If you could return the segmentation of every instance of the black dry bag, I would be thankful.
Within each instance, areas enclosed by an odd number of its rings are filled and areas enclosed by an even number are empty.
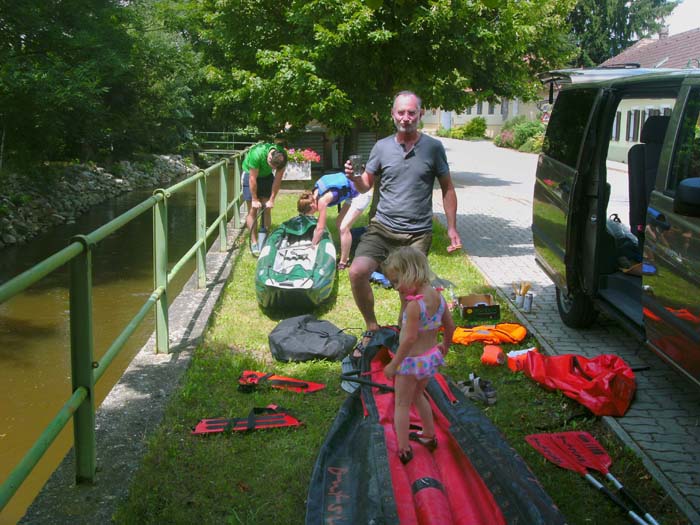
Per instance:
[[[268,336],[271,353],[276,360],[284,362],[294,361],[296,362],[320,359],[335,361],[340,360],[354,348],[357,338],[344,332],[329,321],[315,319],[311,314],[307,314],[282,320],[272,331]]]

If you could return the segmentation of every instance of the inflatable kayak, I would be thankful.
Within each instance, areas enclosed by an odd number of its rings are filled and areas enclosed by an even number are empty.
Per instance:
[[[359,380],[360,386],[343,404],[321,448],[312,474],[307,501],[306,524],[336,523],[429,524],[463,524],[476,525],[523,524],[557,525],[565,523],[565,519],[519,455],[507,443],[498,430],[479,409],[471,405],[455,385],[438,374],[429,383],[428,392],[435,417],[438,446],[432,453],[426,446],[413,445],[414,458],[404,466],[399,459],[393,424],[394,399],[392,383],[383,376],[383,369],[390,359],[389,350],[399,341],[396,332],[384,327],[375,336],[363,355]],[[420,425],[418,414],[411,411],[411,424]]]
[[[332,292],[336,267],[336,250],[329,232],[325,231],[319,244],[314,247],[311,242],[317,219],[313,216],[299,215],[282,224],[268,235],[258,259],[255,276],[256,298],[263,309],[275,309],[299,312],[312,310],[328,299]]]

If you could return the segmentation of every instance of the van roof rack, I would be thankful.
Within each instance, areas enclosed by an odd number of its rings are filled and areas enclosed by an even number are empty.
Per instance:
[[[629,64],[621,64],[591,68],[571,68],[548,71],[537,75],[542,83],[556,82],[558,85],[583,82],[588,82],[600,80],[613,80],[617,78],[636,76],[651,73],[658,73],[662,71],[661,69],[640,68],[639,64],[627,63]]]
[[[612,64],[601,66],[598,67],[601,69],[637,69],[641,67],[642,66],[638,63],[622,63],[618,64]]]

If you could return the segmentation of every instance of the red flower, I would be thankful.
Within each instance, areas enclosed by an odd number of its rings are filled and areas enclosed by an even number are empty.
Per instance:
[[[320,162],[321,158],[319,154],[313,150],[308,148],[304,149],[305,150],[290,148],[292,149],[287,150],[288,160],[292,162],[301,162],[308,161],[317,163]]]

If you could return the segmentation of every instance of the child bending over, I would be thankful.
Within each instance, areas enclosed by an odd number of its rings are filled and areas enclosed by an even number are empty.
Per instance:
[[[451,344],[455,325],[444,298],[430,283],[431,272],[427,258],[422,252],[412,247],[402,247],[390,254],[383,265],[384,273],[399,292],[402,304],[401,327],[398,349],[391,362],[383,370],[387,378],[394,377],[395,397],[394,425],[397,437],[400,460],[406,465],[413,457],[413,452],[409,439],[425,446],[432,452],[437,446],[432,410],[424,392],[430,378],[444,362],[444,358]],[[409,432],[409,411],[412,404],[416,406],[422,423],[422,432]],[[438,331],[444,325],[443,343],[438,344]]]

